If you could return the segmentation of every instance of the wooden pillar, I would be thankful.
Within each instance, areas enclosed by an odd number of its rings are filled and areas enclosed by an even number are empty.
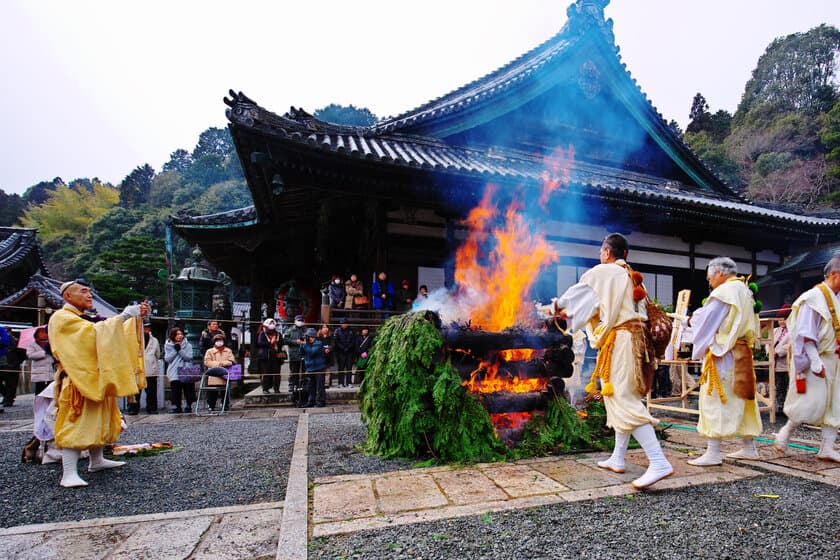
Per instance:
[[[448,254],[454,255],[456,251],[455,224],[453,218],[447,216],[445,224],[445,231]],[[455,284],[455,264],[453,259],[447,259],[444,265],[444,284],[447,289],[453,288]]]

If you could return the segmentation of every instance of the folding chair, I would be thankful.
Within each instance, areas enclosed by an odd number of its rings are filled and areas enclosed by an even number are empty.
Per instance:
[[[209,369],[203,373],[200,382],[195,404],[195,415],[200,416],[212,416],[221,415],[225,413],[229,406],[229,397],[230,381],[228,371],[224,368],[217,367]],[[220,390],[222,393],[221,399],[216,401],[215,406],[211,408],[207,400],[213,391],[217,395]]]

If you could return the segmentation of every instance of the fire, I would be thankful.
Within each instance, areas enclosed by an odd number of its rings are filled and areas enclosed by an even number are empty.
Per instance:
[[[509,429],[516,430],[521,428],[533,417],[534,413],[530,412],[508,412],[506,413],[490,414],[491,422],[496,429]]]
[[[457,251],[455,258],[455,279],[460,291],[470,296],[469,317],[472,326],[498,332],[524,321],[530,311],[529,292],[541,269],[558,259],[557,253],[537,228],[525,218],[522,202],[512,201],[502,214],[495,201],[498,187],[489,183],[479,204],[471,210],[465,221],[468,231],[467,238]],[[554,191],[568,183],[570,175],[569,167],[575,152],[570,148],[567,155],[559,148],[545,160],[546,169],[542,174],[542,190],[539,200],[543,208]],[[500,219],[501,224],[493,226]]]
[[[503,350],[498,352],[498,357],[505,362],[520,361],[527,361],[533,359],[538,353],[536,349],[528,348],[524,348],[520,349],[511,349]]]
[[[477,369],[471,372],[469,380],[461,383],[472,393],[492,393],[506,391],[514,393],[537,392],[547,388],[547,381],[544,377],[521,378],[517,375],[512,375],[506,371],[500,376],[500,365],[499,361],[488,362],[483,360]]]

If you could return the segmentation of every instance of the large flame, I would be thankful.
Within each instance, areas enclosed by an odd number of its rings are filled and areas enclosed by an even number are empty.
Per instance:
[[[509,362],[518,362],[530,360],[544,352],[540,350],[528,349],[513,349],[496,352],[496,359],[489,361],[482,361],[479,365],[470,375],[470,379],[461,383],[472,393],[493,393],[501,391],[506,391],[514,393],[537,392],[546,388],[547,380],[542,377],[522,377],[510,370],[518,371],[519,363],[510,369],[502,366]]]
[[[500,224],[494,225],[499,218],[500,211],[495,201],[498,186],[489,183],[479,204],[471,211],[465,221],[468,228],[467,240],[457,249],[455,260],[455,279],[460,291],[468,296],[468,314],[472,326],[498,332],[525,320],[530,310],[528,302],[530,289],[543,267],[557,260],[558,256],[541,231],[525,219],[522,204],[517,201],[511,202],[504,211]],[[568,153],[559,148],[544,160],[545,168],[542,174],[542,189],[539,202],[544,211],[551,193],[569,182],[571,161],[575,153],[570,146]]]

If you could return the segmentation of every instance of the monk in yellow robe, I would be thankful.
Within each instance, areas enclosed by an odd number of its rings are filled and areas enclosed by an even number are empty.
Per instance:
[[[122,466],[124,462],[107,460],[103,456],[103,445],[118,440],[121,429],[121,419],[116,398],[136,394],[145,384],[138,332],[140,317],[148,315],[150,309],[146,303],[128,306],[120,315],[95,323],[83,313],[94,306],[90,288],[78,280],[63,283],[60,290],[66,305],[51,316],[49,329],[52,351],[58,364],[56,372],[57,412],[55,427],[55,443],[62,451],[63,474],[60,484],[65,487],[87,486],[77,473],[77,463],[82,450],[90,450],[89,472]]]

